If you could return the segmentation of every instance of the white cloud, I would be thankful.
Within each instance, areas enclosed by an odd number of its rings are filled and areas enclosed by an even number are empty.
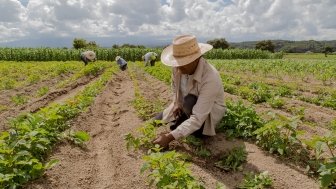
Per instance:
[[[175,35],[185,33],[192,33],[201,38],[225,37],[229,41],[237,41],[267,39],[286,39],[297,40],[314,39],[318,40],[327,39],[335,39],[336,25],[334,19],[336,15],[336,0],[298,0],[294,1],[288,0],[159,0],[81,0],[0,0],[0,39],[13,40],[17,39],[46,37],[50,38],[65,37],[81,37],[86,38],[101,37],[136,36],[137,38],[146,37],[171,39]]]

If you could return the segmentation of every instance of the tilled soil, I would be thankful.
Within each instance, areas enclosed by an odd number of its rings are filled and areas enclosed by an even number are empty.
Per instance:
[[[88,77],[83,77],[63,88],[59,89],[54,89],[49,92],[43,96],[39,98],[31,98],[28,103],[17,107],[12,107],[7,110],[0,113],[0,131],[8,129],[8,121],[22,113],[27,112],[33,113],[53,102],[59,103],[69,98],[81,90],[89,83],[95,80],[96,76],[86,76]],[[6,98],[1,98],[1,103],[5,105],[10,105],[10,103],[7,99],[18,94],[30,96],[32,92],[36,92],[37,89],[42,86],[51,86],[55,85],[56,81],[49,81],[48,83],[44,82],[37,84],[33,86],[29,86],[25,88],[2,92],[0,96],[6,96]]]
[[[93,188],[98,189],[109,188],[113,189],[146,188],[150,188],[147,184],[145,175],[140,174],[140,169],[143,162],[141,158],[144,154],[127,151],[124,139],[124,135],[130,132],[134,134],[143,123],[138,117],[130,102],[134,99],[134,89],[133,82],[130,78],[128,71],[124,71],[115,75],[111,81],[107,84],[106,88],[96,99],[94,103],[86,113],[84,113],[72,122],[73,130],[85,130],[90,134],[91,140],[87,143],[87,147],[83,149],[64,142],[55,149],[50,159],[58,159],[61,161],[55,166],[47,171],[43,177],[27,185],[25,188],[32,189],[52,188],[59,189],[69,188],[76,189],[89,189]],[[192,158],[191,166],[192,174],[205,183],[206,188],[215,188],[217,182],[221,182],[228,188],[234,188],[242,181],[244,172],[255,171],[268,171],[274,182],[274,188],[299,188],[312,189],[319,188],[318,182],[307,176],[298,169],[288,165],[275,157],[259,149],[256,145],[240,140],[227,140],[223,134],[219,134],[214,137],[205,140],[205,147],[209,149],[214,157],[217,157],[231,149],[235,146],[244,146],[248,154],[247,162],[244,166],[243,171],[231,172],[225,172],[219,169],[214,166],[214,158],[203,159],[196,157]],[[151,96],[164,99],[167,103],[171,96],[168,92],[170,91],[169,86],[145,74],[143,80],[138,80],[139,87],[144,96]],[[187,145],[177,141],[172,144],[170,148],[179,151],[189,151]]]

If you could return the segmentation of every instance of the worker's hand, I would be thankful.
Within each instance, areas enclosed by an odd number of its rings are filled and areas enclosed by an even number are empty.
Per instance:
[[[168,133],[163,133],[161,134],[160,134],[158,138],[157,138],[152,142],[155,144],[159,144],[163,149],[168,148],[170,142],[174,140],[174,136],[173,138],[172,134]]]
[[[175,107],[173,111],[173,115],[175,119],[181,116],[183,112],[181,108],[177,107]]]

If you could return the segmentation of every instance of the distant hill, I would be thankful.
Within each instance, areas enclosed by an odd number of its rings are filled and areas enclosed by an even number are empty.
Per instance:
[[[329,46],[333,48],[334,51],[336,51],[336,40],[326,41],[317,41],[313,40],[303,41],[298,41],[278,40],[271,40],[275,46],[275,51],[283,51],[293,53],[302,53],[310,51],[313,52],[321,52],[324,50],[325,46]],[[246,42],[230,43],[230,46],[237,48],[247,48],[254,49],[256,44],[260,41],[250,41]]]

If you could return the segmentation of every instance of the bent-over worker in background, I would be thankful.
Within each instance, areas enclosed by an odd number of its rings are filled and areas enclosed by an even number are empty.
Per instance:
[[[92,62],[93,60],[93,62],[97,60],[95,52],[91,51],[84,51],[86,52],[82,52],[80,56],[81,60],[84,62],[85,66],[89,63],[87,62]]]
[[[115,58],[116,62],[119,66],[120,70],[122,70],[123,71],[127,69],[127,63],[124,59],[119,56],[115,56],[117,57]]]
[[[157,53],[153,52],[149,52],[145,54],[142,58],[145,63],[145,66],[150,66],[148,65],[152,66],[155,66],[155,62],[157,59],[157,55],[158,57]]]

